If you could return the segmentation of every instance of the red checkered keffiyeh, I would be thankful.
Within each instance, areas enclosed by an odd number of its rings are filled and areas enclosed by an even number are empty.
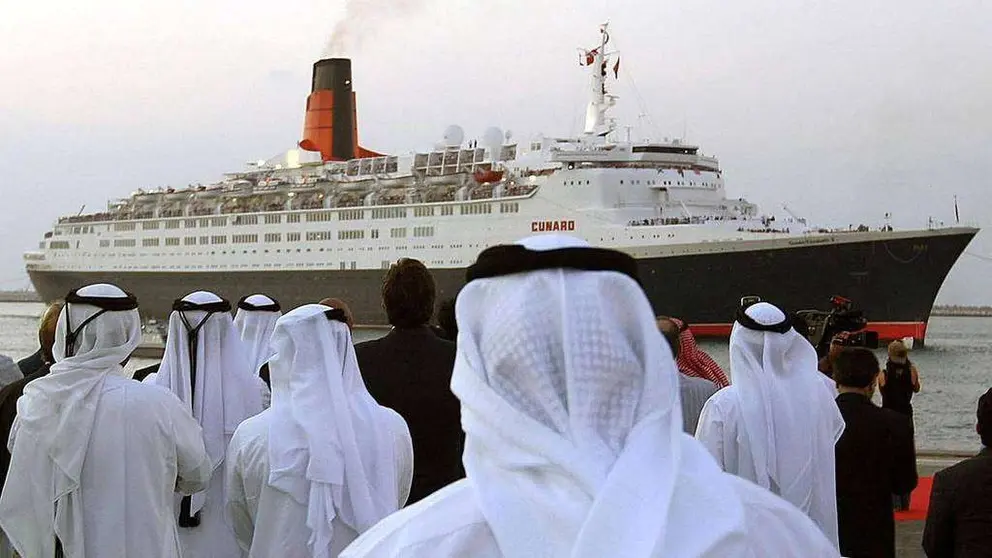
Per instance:
[[[680,342],[679,355],[677,359],[677,366],[683,374],[708,380],[714,383],[720,388],[728,386],[730,382],[721,367],[707,354],[698,347],[694,337],[689,328],[680,319],[672,319],[680,328]]]

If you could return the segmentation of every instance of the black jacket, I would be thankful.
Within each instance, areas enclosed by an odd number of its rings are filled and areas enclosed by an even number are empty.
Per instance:
[[[17,363],[24,377],[26,377],[36,372],[46,365],[41,350],[41,348],[33,354],[22,359]]]
[[[915,454],[910,419],[893,411],[877,407],[867,398],[859,394],[845,393],[837,396],[837,403],[845,422],[845,430],[836,447],[837,504],[841,555],[851,558],[883,558],[895,556],[895,529],[892,495],[911,492],[918,480],[915,465]]]
[[[23,378],[12,383],[0,389],[0,438],[4,441],[0,450],[0,493],[5,482],[11,459],[11,455],[7,448],[7,444],[13,424],[17,414],[17,402],[21,396],[26,385],[33,380],[43,377],[49,373],[49,365],[42,363],[42,366]]]
[[[929,558],[944,557],[992,557],[992,449],[984,448],[979,455],[937,473],[934,477],[926,525],[923,537],[923,546]]]
[[[464,436],[460,422],[460,407],[457,398],[449,391],[455,356],[455,344],[437,337],[428,326],[410,329],[393,329],[384,338],[356,344],[356,353],[362,375],[369,392],[378,403],[394,410],[404,418],[410,430],[414,453],[414,473],[408,504],[412,504],[464,476],[461,458]]]

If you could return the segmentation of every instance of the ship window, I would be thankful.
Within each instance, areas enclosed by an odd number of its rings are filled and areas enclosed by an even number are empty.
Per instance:
[[[258,215],[242,215],[234,217],[233,225],[238,226],[258,225]]]
[[[350,269],[353,270],[357,269],[356,268],[356,262],[354,261],[352,261],[350,265]]]
[[[258,243],[258,234],[241,234],[239,235],[232,235],[232,243]]]
[[[346,263],[341,261],[339,266],[341,270],[345,270],[346,268]]]
[[[180,227],[180,221],[175,220],[165,221],[165,228],[168,229],[176,229]]]
[[[155,230],[159,229],[159,221],[148,221],[142,223],[142,230]]]
[[[333,212],[327,211],[323,211],[319,212],[315,212],[307,214],[307,222],[324,222],[332,220],[333,216]]]
[[[294,232],[292,233],[287,233],[286,238],[287,242],[296,242],[300,241],[302,235],[298,232]]]
[[[196,237],[185,237],[184,240],[184,245],[188,246],[197,244],[196,243]]]
[[[118,239],[114,241],[114,247],[136,247],[136,239]]]
[[[186,219],[184,222],[184,227],[187,228],[196,228],[196,220],[194,219]]]
[[[338,232],[338,240],[357,240],[364,239],[365,235],[365,230],[342,230]]]
[[[392,228],[390,232],[392,238],[405,238],[407,231],[405,227],[403,228]]]
[[[49,249],[69,249],[71,244],[67,241],[51,241],[49,245]]]
[[[338,212],[339,220],[359,220],[364,219],[364,210],[345,210]]]
[[[114,231],[134,231],[136,227],[135,223],[114,223]]]
[[[333,239],[333,235],[331,231],[311,231],[306,233],[306,237],[307,241],[327,241]]]
[[[451,206],[444,206],[442,207],[441,208],[441,215],[444,216],[448,216],[453,215],[453,209],[455,209]]]
[[[434,236],[434,226],[421,226],[419,227],[414,227],[414,237],[423,237]]]
[[[222,227],[227,225],[227,217],[215,217],[211,219],[211,225],[215,227]]]
[[[264,219],[265,224],[281,224],[282,220],[282,215],[266,215]]]
[[[282,237],[281,233],[266,233],[263,240],[267,243],[272,243],[281,242]]]
[[[227,243],[227,236],[225,235],[213,235],[215,236],[211,236],[211,244],[223,244]]]
[[[199,226],[202,227],[209,227],[210,225],[210,219],[206,218],[204,218],[199,220]]]
[[[370,233],[370,238],[374,239],[378,239],[379,237],[379,230],[377,229],[372,229]]]
[[[429,217],[434,215],[434,207],[415,207],[414,210],[415,217]]]
[[[298,214],[291,214],[287,215],[287,222],[290,223],[299,223],[300,221],[300,215]]]
[[[179,246],[180,244],[180,239],[177,237],[171,237],[165,239],[165,246]]]
[[[108,240],[100,240],[100,246],[101,248],[105,248],[110,246],[110,241]]]
[[[159,246],[159,238],[143,238],[142,241],[142,247],[155,247]]]

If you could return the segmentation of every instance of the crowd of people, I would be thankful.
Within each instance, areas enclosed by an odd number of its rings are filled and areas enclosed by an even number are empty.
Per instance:
[[[544,235],[484,250],[468,271],[458,299],[437,304],[433,277],[421,262],[404,258],[389,268],[383,281],[382,302],[392,329],[381,339],[354,344],[354,319],[345,301],[329,298],[286,311],[266,294],[247,295],[234,305],[212,292],[194,292],[174,301],[162,363],[128,375],[124,368],[140,340],[139,300],[114,284],[84,285],[48,307],[39,326],[40,351],[20,362],[20,376],[0,390],[0,433],[10,441],[0,453],[0,556],[90,558],[96,557],[233,558],[725,556],[895,557],[894,509],[904,509],[917,480],[910,399],[920,388],[919,373],[902,345],[892,344],[884,371],[872,351],[835,342],[824,365],[788,310],[752,297],[738,309],[729,343],[729,375],[696,345],[690,325],[676,317],[656,316],[641,287],[635,259],[568,236]],[[937,476],[923,544],[929,556],[974,556],[986,551],[990,457],[987,451]],[[986,447],[992,444],[992,389],[979,402],[978,430]],[[884,406],[871,403],[877,386]]]

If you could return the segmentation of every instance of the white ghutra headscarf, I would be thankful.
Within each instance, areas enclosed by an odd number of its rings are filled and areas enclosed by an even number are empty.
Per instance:
[[[238,309],[234,318],[234,324],[239,333],[247,351],[247,360],[253,371],[257,375],[260,368],[275,352],[271,347],[271,337],[277,320],[282,314],[280,305],[273,299],[263,294],[256,294],[243,298],[238,304]]]
[[[644,557],[665,554],[687,556],[720,555],[744,540],[744,511],[729,480],[697,442],[683,433],[676,366],[656,325],[652,309],[640,285],[628,275],[602,267],[602,250],[590,250],[586,242],[566,236],[544,235],[520,242],[528,251],[515,273],[494,273],[470,281],[458,295],[456,311],[460,338],[451,388],[462,403],[462,421],[466,436],[464,462],[468,480],[503,556],[597,558],[605,556]],[[558,248],[584,250],[589,267],[578,269],[560,261]],[[538,265],[533,253],[557,250],[547,257],[560,265]],[[670,532],[669,525],[698,525],[700,533]]]
[[[84,287],[68,295],[58,320],[53,355],[56,361],[49,374],[28,384],[17,404],[18,413],[12,433],[11,463],[0,504],[0,524],[20,556],[54,556],[56,535],[63,542],[67,555],[81,555],[83,546],[83,505],[80,480],[104,383],[109,374],[125,375],[122,365],[141,342],[140,320],[135,299],[114,285],[98,284]],[[113,436],[113,432],[101,431],[102,435]]]
[[[155,382],[171,391],[188,407],[203,429],[205,447],[211,461],[212,470],[216,470],[225,458],[229,438],[242,421],[262,411],[261,395],[246,357],[246,352],[229,312],[231,305],[215,294],[201,291],[191,294],[176,302],[170,318],[168,336],[162,362]],[[191,496],[189,514],[194,516],[205,504],[205,491]],[[195,383],[190,380],[195,376]]]
[[[399,508],[400,497],[397,466],[396,431],[409,439],[405,423],[396,413],[377,404],[368,392],[361,377],[350,333],[343,312],[322,305],[310,304],[293,310],[278,320],[272,339],[276,355],[269,361],[273,416],[269,429],[269,485],[288,494],[300,504],[309,506],[307,524],[311,531],[309,546],[314,558],[324,558],[330,555],[333,531],[332,521],[337,517],[360,534]]]
[[[815,350],[806,339],[789,326],[785,312],[766,302],[760,302],[746,308],[733,327],[730,340],[731,381],[740,402],[742,426],[738,447],[738,463],[752,462],[757,484],[779,495],[806,513],[836,546],[838,540],[837,512],[836,508],[835,445],[845,426],[833,395],[820,378]],[[778,323],[781,331],[774,331]]]

